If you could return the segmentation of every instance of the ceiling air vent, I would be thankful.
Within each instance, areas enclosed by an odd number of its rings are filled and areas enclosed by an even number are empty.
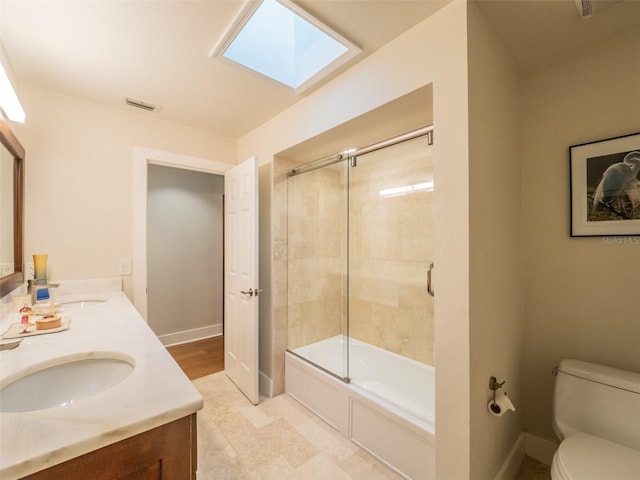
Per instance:
[[[582,18],[588,18],[592,16],[600,13],[601,11],[621,2],[623,0],[574,0],[579,13]]]
[[[148,111],[154,112],[159,110],[159,107],[150,103],[135,99],[128,97],[125,98],[125,104]]]

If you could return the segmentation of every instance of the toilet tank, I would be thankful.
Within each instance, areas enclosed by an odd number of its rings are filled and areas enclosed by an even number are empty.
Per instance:
[[[557,370],[555,382],[553,405],[553,430],[561,440],[573,434],[581,432],[609,440],[640,451],[640,374],[576,360],[562,360]]]

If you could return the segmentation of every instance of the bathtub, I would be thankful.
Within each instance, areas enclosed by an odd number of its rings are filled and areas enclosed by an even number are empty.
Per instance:
[[[335,373],[342,375],[342,367],[345,356],[343,335],[340,335],[285,353],[285,391],[346,437],[372,454],[404,477],[416,480],[429,480],[435,478],[435,434],[434,413],[435,371],[432,367],[354,339],[349,340],[350,379],[349,383],[337,377]]]

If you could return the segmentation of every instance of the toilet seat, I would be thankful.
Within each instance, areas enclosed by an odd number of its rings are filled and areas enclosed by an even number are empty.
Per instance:
[[[560,445],[554,456],[551,468],[551,476],[553,480],[601,480],[605,479],[626,480],[638,480],[640,476],[640,452],[604,439],[581,433],[566,438]]]

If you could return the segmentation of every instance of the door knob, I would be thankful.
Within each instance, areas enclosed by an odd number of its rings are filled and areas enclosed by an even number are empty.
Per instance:
[[[259,294],[259,293],[263,291],[262,289],[258,289],[254,290],[251,288],[247,291],[242,291],[241,289],[240,293],[251,296],[256,296],[256,298]]]

